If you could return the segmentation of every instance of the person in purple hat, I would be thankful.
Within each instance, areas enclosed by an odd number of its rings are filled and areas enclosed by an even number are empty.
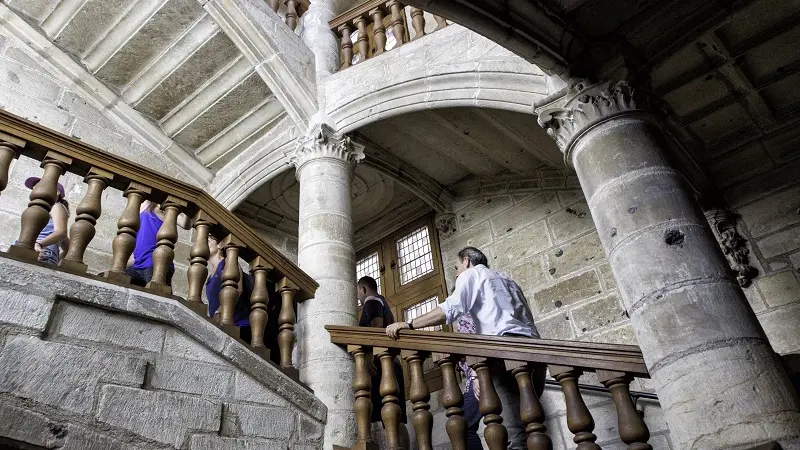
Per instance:
[[[38,261],[51,264],[58,264],[61,253],[61,247],[65,253],[68,247],[67,228],[67,222],[70,214],[68,202],[65,197],[65,189],[59,182],[57,185],[58,197],[56,202],[52,207],[50,213],[50,218],[47,224],[41,231],[36,240],[35,249],[39,254]],[[32,189],[40,181],[40,177],[29,177],[24,184],[27,188]]]
[[[157,246],[157,234],[164,220],[164,214],[155,202],[144,201],[140,209],[140,227],[136,236],[135,247],[128,264],[126,272],[131,278],[131,284],[139,286],[146,286],[153,278],[153,264],[152,255]],[[191,229],[191,221],[185,214],[179,214],[177,221],[177,225],[186,230]],[[174,264],[170,264],[165,282],[171,286],[171,282],[174,271]]]

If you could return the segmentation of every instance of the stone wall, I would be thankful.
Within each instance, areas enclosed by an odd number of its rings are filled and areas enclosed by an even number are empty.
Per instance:
[[[169,299],[5,259],[0,262],[0,382],[0,438],[47,448],[93,450],[162,448],[200,449],[305,450],[320,449],[326,408],[314,395],[186,307]]]
[[[800,181],[797,175],[800,171],[800,130],[794,128],[777,132],[773,135],[745,144],[708,162],[709,171],[733,210],[740,215],[739,230],[749,242],[751,264],[760,271],[753,284],[744,290],[775,351],[783,355],[800,352],[800,332],[797,325],[800,321]]]

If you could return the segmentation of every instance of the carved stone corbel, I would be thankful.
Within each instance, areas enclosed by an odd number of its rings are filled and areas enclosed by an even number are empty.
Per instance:
[[[736,230],[736,222],[739,216],[730,211],[721,209],[707,210],[705,215],[718,242],[730,264],[731,268],[736,274],[737,282],[743,287],[748,287],[758,273],[757,269],[749,265],[749,250],[747,247],[747,240]]]
[[[436,215],[434,220],[436,228],[439,232],[440,237],[445,238],[445,239],[451,237],[456,230],[456,217],[454,213],[448,212],[444,212]]]

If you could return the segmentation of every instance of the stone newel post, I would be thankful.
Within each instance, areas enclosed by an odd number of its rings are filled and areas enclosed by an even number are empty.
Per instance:
[[[316,125],[305,139],[301,141],[292,158],[300,185],[298,265],[320,284],[315,297],[299,305],[297,325],[299,371],[301,378],[328,407],[327,423],[325,433],[325,449],[330,450],[335,445],[350,447],[356,437],[352,389],[354,365],[345,350],[331,344],[325,325],[356,325],[357,306],[355,284],[355,256],[351,207],[351,181],[355,165],[364,157],[363,148],[350,142],[349,138],[335,132],[327,125]]]
[[[555,138],[569,165],[574,166],[649,369],[674,440],[680,449],[725,449],[800,436],[800,407],[789,381],[749,306],[682,174],[669,164],[667,143],[655,115],[647,112],[626,82],[591,85],[573,81],[566,96],[537,109],[540,124]]]

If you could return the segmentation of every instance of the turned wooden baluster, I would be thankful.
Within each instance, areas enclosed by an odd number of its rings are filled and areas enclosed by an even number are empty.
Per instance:
[[[517,382],[520,394],[520,417],[522,422],[525,426],[525,431],[527,436],[526,443],[527,450],[552,450],[553,447],[551,439],[546,435],[546,428],[543,423],[545,418],[545,414],[540,401],[535,392],[531,376],[533,371],[533,364],[514,361],[505,361],[506,369],[511,371]]]
[[[118,228],[117,235],[112,242],[112,267],[105,273],[105,277],[112,281],[126,284],[130,281],[130,277],[125,272],[128,261],[135,248],[135,244],[136,236],[140,226],[140,207],[146,197],[150,195],[151,189],[148,187],[135,182],[131,182],[123,195],[127,200],[127,204],[125,209],[119,219],[117,226]]]
[[[448,25],[446,19],[443,17],[435,15],[433,15],[435,21],[436,21],[437,25],[435,29],[432,31],[438,31],[442,29]]]
[[[383,23],[384,13],[381,7],[374,8],[367,13],[373,18],[373,30],[375,49],[373,56],[381,55],[385,51],[386,39],[387,41],[385,27]]]
[[[102,212],[101,197],[103,191],[114,177],[112,173],[98,168],[92,167],[84,179],[88,186],[87,192],[81,202],[76,209],[77,216],[69,231],[70,247],[60,265],[68,270],[80,273],[86,273],[88,266],[83,263],[84,254],[86,249],[96,233],[95,226]]]
[[[268,319],[267,305],[269,301],[269,293],[267,287],[267,279],[268,271],[274,268],[263,258],[259,256],[250,262],[250,266],[254,281],[254,284],[250,299],[251,309],[249,316],[249,321],[251,329],[251,346],[255,348],[265,348],[264,337],[265,329]]]
[[[573,440],[577,445],[577,450],[602,450],[595,442],[597,438],[592,432],[595,424],[591,415],[583,400],[577,385],[577,381],[582,372],[578,369],[571,367],[563,366],[549,365],[550,374],[561,384],[565,399],[567,411],[567,424],[570,431],[575,435]]]
[[[177,219],[183,208],[187,207],[187,202],[176,197],[169,196],[161,206],[164,211],[164,220],[156,235],[157,243],[152,255],[153,265],[153,273],[151,281],[147,283],[146,288],[153,290],[163,295],[172,295],[172,289],[170,285],[167,281],[168,271],[174,260],[174,248],[178,238]]]
[[[412,403],[413,412],[411,418],[412,424],[415,431],[418,450],[432,450],[432,435],[433,417],[429,410],[430,392],[424,378],[423,362],[428,358],[429,353],[417,351],[403,351],[403,357],[408,362],[410,375],[410,380],[409,399]]]
[[[414,37],[410,40],[415,40],[425,35],[424,27],[425,27],[424,11],[418,8],[412,7],[410,13],[412,20],[412,25],[415,32]]]
[[[487,358],[473,357],[466,357],[467,362],[475,372],[478,380],[480,390],[479,409],[483,417],[483,421],[485,425],[484,438],[490,450],[501,450],[506,449],[508,438],[508,434],[506,428],[502,424],[503,418],[501,417],[502,405],[493,384],[491,376],[490,362]]]
[[[621,440],[627,444],[629,450],[652,450],[652,446],[647,443],[650,436],[649,430],[643,419],[636,410],[630,395],[629,385],[634,377],[622,372],[618,372],[602,370],[597,370],[596,373],[600,382],[610,390],[615,404],[618,418],[618,427]]]
[[[351,38],[352,29],[349,24],[346,23],[338,27],[338,31],[341,35],[340,45],[341,49],[342,60],[341,69],[346,68],[351,66],[353,55],[353,44]]]
[[[279,329],[278,339],[277,337],[280,353],[280,365],[281,369],[290,374],[296,374],[296,370],[292,364],[292,352],[295,341],[294,330],[296,319],[296,315],[294,309],[294,295],[299,289],[296,285],[287,278],[283,277],[276,285],[276,291],[281,294],[281,310],[278,317]]]
[[[270,8],[275,12],[277,12],[279,8],[280,2],[279,4],[279,0],[267,0],[267,2]]]
[[[356,345],[348,345],[348,353],[353,355],[355,362],[355,371],[352,386],[354,393],[354,407],[357,429],[357,440],[351,450],[377,450],[378,446],[374,441],[371,434],[371,419],[373,406],[371,398],[372,378],[369,372],[369,367],[372,362],[373,356],[372,348]]]
[[[448,435],[452,446],[452,450],[466,450],[466,444],[467,422],[463,415],[463,396],[456,376],[455,367],[455,363],[458,359],[457,357],[434,353],[433,357],[442,372],[442,380],[443,386],[439,396],[439,403],[446,408],[445,414],[447,419],[445,426]]]
[[[296,29],[298,20],[298,14],[297,10],[298,2],[297,0],[287,0],[286,3],[287,9],[285,18],[285,22],[288,27],[293,31]]]
[[[224,266],[221,275],[220,308],[220,324],[224,326],[234,326],[234,310],[239,298],[238,288],[242,275],[238,260],[240,251],[244,244],[237,239],[234,235],[230,234],[219,243],[225,255]]]
[[[26,142],[0,132],[0,192],[4,191],[8,184],[10,167],[12,161],[20,156],[21,150],[26,144]]]
[[[367,32],[367,23],[365,17],[357,17],[353,22],[358,30],[357,49],[361,57],[359,63],[365,61],[369,56],[369,40]]]
[[[57,184],[60,177],[72,163],[72,158],[50,151],[47,153],[41,164],[44,170],[41,180],[34,186],[29,197],[30,201],[21,216],[21,230],[17,242],[10,247],[9,254],[20,259],[31,261],[37,261],[39,255],[34,248],[38,236],[41,231],[48,223],[50,210],[56,202],[58,198]]]
[[[401,3],[395,0],[391,0],[385,4],[390,9],[391,13],[392,22],[391,24],[393,33],[396,40],[395,48],[401,46],[405,41],[405,30],[403,17],[404,7]]]
[[[209,231],[211,226],[216,222],[205,212],[199,211],[193,219],[195,234],[195,240],[192,248],[190,252],[190,265],[187,272],[188,286],[187,302],[202,302],[202,290],[207,279],[208,275],[208,260],[210,256],[210,250],[208,244]]]
[[[399,434],[399,427],[402,426],[400,422],[402,412],[398,396],[399,390],[398,383],[395,376],[393,364],[394,359],[398,351],[393,349],[381,348],[375,348],[374,351],[380,360],[381,380],[379,388],[379,392],[382,398],[381,418],[385,429],[387,450],[401,450],[404,448],[400,445]]]

